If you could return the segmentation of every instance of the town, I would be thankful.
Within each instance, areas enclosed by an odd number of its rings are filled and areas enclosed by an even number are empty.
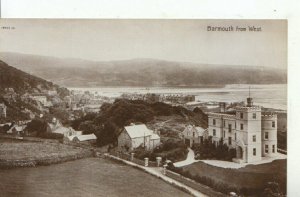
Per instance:
[[[133,163],[145,168],[158,167],[162,168],[162,176],[170,177],[180,182],[180,178],[176,177],[173,173],[178,173],[194,180],[198,173],[189,170],[189,174],[181,170],[186,166],[199,164],[198,161],[202,161],[208,165],[224,168],[239,168],[244,167],[248,164],[256,165],[269,163],[275,160],[286,159],[286,145],[278,145],[277,134],[277,113],[253,104],[254,100],[250,97],[245,101],[231,103],[221,102],[203,102],[196,99],[195,95],[181,94],[160,94],[148,93],[144,94],[124,93],[119,97],[109,97],[101,95],[97,92],[81,91],[71,91],[61,98],[56,89],[39,92],[20,94],[16,93],[13,88],[6,88],[1,96],[0,111],[1,122],[0,126],[2,139],[28,140],[39,139],[44,140],[49,139],[56,140],[60,143],[70,146],[85,148],[93,148],[93,155],[102,156]],[[121,103],[123,107],[131,106],[134,111],[139,110],[134,105],[138,104],[153,107],[158,106],[165,110],[161,115],[148,120],[144,119],[134,118],[134,114],[130,114],[129,120],[111,129],[109,124],[104,121],[96,126],[93,122],[97,119],[97,114],[106,113],[107,110]],[[212,184],[208,185],[220,192],[235,195],[243,187],[245,195],[255,192],[261,189],[251,189],[240,186],[232,188],[224,183],[221,190]],[[20,105],[19,101],[23,104],[20,108],[25,115],[23,120],[18,118],[22,116],[11,116],[7,106]],[[210,195],[217,195],[213,189],[205,192]],[[197,193],[199,188],[192,187],[191,191]],[[207,181],[198,182],[205,185]],[[27,165],[25,164],[13,164],[17,165]]]

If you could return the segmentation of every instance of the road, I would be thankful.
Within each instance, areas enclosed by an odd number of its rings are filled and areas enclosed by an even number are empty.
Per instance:
[[[188,165],[189,165],[198,161],[199,160],[195,160],[195,156],[194,151],[190,148],[188,148],[188,152],[189,150],[186,160],[181,161],[179,162],[173,163],[175,167],[182,167]]]

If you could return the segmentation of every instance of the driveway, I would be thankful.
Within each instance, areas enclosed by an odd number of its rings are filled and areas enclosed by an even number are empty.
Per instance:
[[[194,151],[190,148],[188,148],[188,152],[189,150],[186,160],[185,160],[178,162],[172,164],[176,167],[181,167],[192,164],[193,163],[198,161],[200,160],[195,160],[195,155]]]

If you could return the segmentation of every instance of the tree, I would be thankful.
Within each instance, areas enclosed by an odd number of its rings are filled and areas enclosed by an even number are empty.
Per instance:
[[[27,124],[27,128],[29,132],[36,132],[38,136],[46,132],[47,130],[47,126],[48,126],[46,121],[41,119],[33,119],[32,121]]]

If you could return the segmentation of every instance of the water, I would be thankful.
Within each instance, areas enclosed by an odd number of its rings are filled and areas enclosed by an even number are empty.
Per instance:
[[[234,84],[230,85],[226,85],[225,87],[217,88],[193,88],[171,87],[118,87],[75,88],[68,88],[71,90],[96,92],[100,95],[110,97],[118,97],[125,93],[135,93],[144,94],[148,93],[167,94],[183,94],[188,95],[188,94],[196,96],[196,101],[206,101],[229,102],[236,102],[245,101],[249,94],[249,86],[251,87],[250,92],[251,96],[254,100],[254,104],[263,106],[263,107],[287,110],[287,84],[277,84],[263,85],[251,84],[253,85],[245,84]]]

